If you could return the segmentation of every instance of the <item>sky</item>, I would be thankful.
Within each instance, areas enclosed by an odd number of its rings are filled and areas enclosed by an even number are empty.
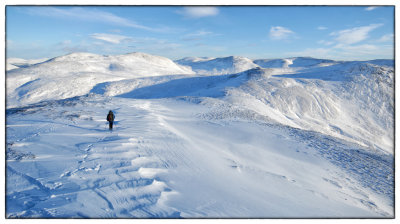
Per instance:
[[[167,57],[173,60],[189,57],[211,57],[240,56],[256,59],[286,58],[298,56],[340,60],[394,59],[394,6],[369,7],[365,6],[169,6],[6,6],[6,57],[29,59],[51,58],[75,52],[87,52],[104,55],[113,55],[140,52]]]

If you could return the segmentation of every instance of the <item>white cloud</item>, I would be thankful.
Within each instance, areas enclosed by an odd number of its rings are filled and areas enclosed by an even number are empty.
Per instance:
[[[213,34],[213,32],[202,30],[201,30],[191,33],[188,34],[184,36],[186,37],[197,37],[211,35]]]
[[[361,44],[363,45],[349,46],[343,46],[337,49],[338,55],[339,55],[343,58],[355,59],[359,60],[374,59],[384,58],[393,59],[393,47],[391,46],[383,45]]]
[[[121,26],[135,28],[150,31],[158,32],[162,32],[167,30],[170,28],[155,28],[147,26],[141,25],[134,21],[126,19],[108,12],[101,11],[96,9],[92,9],[76,7],[71,8],[57,7],[28,7],[27,13],[37,15],[48,17],[64,18],[69,20],[74,19],[86,21],[106,23]]]
[[[371,6],[364,9],[367,11],[371,11],[377,9],[375,8],[379,8],[376,6]]]
[[[362,44],[364,45],[348,46],[341,46],[336,48],[342,49],[344,53],[349,54],[355,54],[353,53],[360,54],[371,54],[371,55],[376,53],[375,51],[379,49],[378,46],[369,44]]]
[[[118,44],[122,42],[123,41],[128,40],[133,41],[132,38],[126,36],[120,35],[111,34],[99,33],[95,33],[90,35],[92,38],[100,40],[111,43],[116,44]]]
[[[370,32],[384,25],[382,24],[369,24],[371,25],[351,28],[330,33],[331,39],[329,40],[321,40],[316,43],[326,46],[321,48],[308,48],[302,51],[296,52],[291,52],[292,55],[309,56],[319,58],[327,58],[341,60],[367,60],[379,58],[393,58],[393,46],[389,44],[385,45],[379,44],[378,43],[393,41],[394,34],[387,34],[382,36],[374,42],[377,44],[371,44],[372,40],[367,43],[363,42],[369,38]]]
[[[318,58],[325,58],[329,57],[331,50],[330,48],[308,48],[302,51],[294,52],[290,52],[288,53],[292,56],[306,56]]]
[[[117,33],[121,33],[122,31],[119,29],[111,29],[113,30],[109,30],[109,32]]]
[[[334,36],[335,36],[335,40],[340,44],[354,44],[362,41],[368,38],[368,34],[373,30],[383,25],[384,24],[370,24],[372,25],[359,27],[343,30],[335,32],[333,32],[329,35]]]
[[[214,36],[216,36],[220,34],[216,34],[210,31],[203,30],[199,30],[185,35],[182,38],[182,40],[189,41],[197,40],[201,40],[207,37]]]
[[[218,8],[209,6],[195,6],[191,7],[183,7],[183,9],[176,12],[190,18],[198,18],[211,16],[215,16],[219,14],[219,12]]]
[[[290,37],[290,36],[294,34],[294,32],[287,28],[279,26],[275,26],[271,27],[269,35],[271,39],[278,40],[286,39]]]
[[[318,44],[326,45],[327,46],[332,45],[335,43],[332,41],[331,41],[322,40],[318,41]]]
[[[377,42],[392,42],[394,39],[394,35],[392,34],[387,34],[385,35],[383,35],[379,40],[378,38]]]
[[[318,30],[325,30],[329,28],[322,26],[317,27]]]
[[[288,52],[288,56],[308,56],[318,58],[326,58],[338,60],[368,60],[380,58],[393,58],[393,47],[389,45],[382,45],[364,44],[359,45],[338,45],[330,47],[322,48],[308,48],[304,50],[295,52]]]

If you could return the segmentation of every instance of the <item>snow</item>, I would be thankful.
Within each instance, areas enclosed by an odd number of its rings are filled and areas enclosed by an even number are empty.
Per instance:
[[[381,149],[389,153],[393,153],[393,140],[390,144],[382,139],[393,139],[394,121],[393,68],[385,67],[378,67],[374,65],[357,63],[349,65],[335,66],[303,70],[297,73],[288,75],[262,76],[253,76],[249,81],[237,88],[229,90],[227,95],[230,102],[239,107],[244,104],[248,108],[252,109],[259,114],[269,117],[277,122],[303,129],[316,131],[345,139],[363,145],[367,145]],[[377,127],[372,129],[368,127]]]
[[[6,63],[6,69],[7,71],[18,68],[22,68],[31,66],[37,64],[42,63],[48,60],[47,58],[39,59],[33,59],[29,60],[18,58],[7,58]]]
[[[393,135],[394,129],[393,62],[389,60],[343,62],[321,59],[299,58],[251,60],[243,57],[211,58],[186,58],[175,62],[162,57],[140,53],[110,56],[104,56],[86,53],[75,53],[7,72],[6,146],[6,214],[8,218],[32,217],[81,218],[228,218],[388,218],[394,216],[394,192]],[[110,131],[104,118],[110,109],[116,114],[115,128]]]
[[[254,60],[254,63],[262,67],[267,68],[273,68],[304,67],[319,66],[317,67],[323,66],[329,64],[333,64],[336,62],[332,60],[322,59],[318,59],[307,57],[293,57],[295,58],[277,59],[260,59]]]
[[[123,55],[109,56],[105,56],[87,53],[73,53],[68,55],[57,57],[50,60],[45,63],[37,64],[24,68],[11,70],[7,74],[7,107],[12,107],[21,106],[32,103],[36,103],[45,100],[52,100],[61,99],[88,94],[95,86],[106,82],[123,80],[131,78],[135,78],[166,75],[189,74],[194,74],[191,69],[176,64],[171,60],[163,57],[140,53],[134,53]]]
[[[191,67],[193,71],[194,71],[198,74],[210,74],[217,75],[226,74],[230,74],[242,72],[253,68],[260,67],[249,59],[244,57],[238,56],[229,56],[231,57],[217,58],[205,58],[189,57],[174,61],[179,64]]]

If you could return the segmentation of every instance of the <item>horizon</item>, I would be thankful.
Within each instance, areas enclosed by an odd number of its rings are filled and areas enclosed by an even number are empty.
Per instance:
[[[190,57],[210,57],[214,58],[234,56],[240,56],[252,59],[276,59],[306,57],[346,61],[384,59],[394,60],[394,6],[381,6],[377,7],[359,6],[21,6],[6,6],[6,58],[36,59],[45,58],[52,58],[73,53],[85,52],[101,55],[119,55],[138,52],[161,56],[174,60]]]
[[[394,60],[394,58],[392,59],[378,58],[363,60],[345,60],[326,58],[320,58],[308,56],[293,56],[278,58],[249,58],[244,56],[238,55],[230,55],[228,56],[215,57],[201,56],[188,56],[176,59],[172,59],[164,56],[161,56],[170,59],[170,60],[175,61],[187,58],[197,58],[210,59],[210,60],[219,58],[238,57],[243,57],[254,61],[257,60],[271,60],[288,59],[307,58],[321,60],[330,60],[339,62],[342,61],[363,61],[384,60]],[[102,56],[111,56],[126,55],[135,53],[139,53],[146,54],[154,56],[160,56],[160,55],[151,54],[144,52],[130,52],[119,54],[100,54],[88,52],[82,52],[84,51],[80,52],[72,52],[52,57],[46,58],[31,58],[29,59],[17,57],[6,57],[6,60],[11,59],[20,59],[28,61],[31,60],[49,60],[60,57],[66,56],[72,54],[81,54],[79,53],[85,54],[87,53]]]

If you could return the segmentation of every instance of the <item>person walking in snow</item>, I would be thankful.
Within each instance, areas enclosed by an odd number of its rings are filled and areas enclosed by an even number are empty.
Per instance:
[[[110,110],[107,116],[107,120],[109,123],[109,129],[111,130],[113,128],[113,124],[115,117],[115,116],[111,110]]]

